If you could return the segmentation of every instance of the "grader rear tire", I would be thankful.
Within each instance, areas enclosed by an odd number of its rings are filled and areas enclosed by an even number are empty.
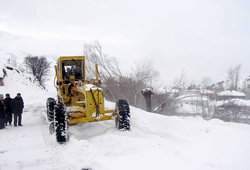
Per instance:
[[[115,109],[117,113],[116,120],[115,118],[116,123],[116,127],[121,130],[130,130],[130,110],[128,102],[125,100],[118,100],[116,103],[116,107]]]
[[[56,138],[57,142],[62,143],[63,143],[67,142],[68,138],[67,129],[67,119],[66,110],[63,104],[62,103],[58,103],[55,108],[55,124]]]

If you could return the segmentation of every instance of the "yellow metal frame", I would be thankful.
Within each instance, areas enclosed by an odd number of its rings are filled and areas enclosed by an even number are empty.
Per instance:
[[[86,69],[85,62],[86,56],[60,56],[57,61],[57,65],[55,66],[55,70],[57,79],[58,101],[64,103],[67,109],[68,121],[70,125],[81,123],[109,120],[113,119],[112,113],[115,112],[112,110],[105,110],[103,90],[95,85],[99,84],[98,77],[99,77],[98,66],[96,65],[96,82],[86,82]],[[69,60],[83,61],[82,70],[84,75],[83,79],[79,82],[75,82],[74,78],[70,78],[66,84],[63,78],[63,70],[62,65],[63,61],[67,61]]]

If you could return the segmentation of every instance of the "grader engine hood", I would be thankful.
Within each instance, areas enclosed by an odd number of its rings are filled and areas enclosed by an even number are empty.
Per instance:
[[[113,110],[105,110],[104,105],[104,97],[103,90],[100,88],[92,84],[85,84],[80,86],[76,86],[73,95],[78,96],[74,99],[76,100],[71,102],[75,103],[74,107],[68,107],[67,111],[70,118],[69,119],[69,123],[71,124],[75,124],[79,122],[91,122],[95,121],[108,120],[112,119],[112,116]]]
[[[85,102],[87,110],[89,110],[90,114],[95,113],[96,113],[97,116],[101,116],[99,115],[104,114],[104,98],[103,91],[102,89],[95,86],[91,84],[85,84],[84,87],[84,89],[80,90],[80,92],[85,94],[86,100],[85,98],[86,104]]]

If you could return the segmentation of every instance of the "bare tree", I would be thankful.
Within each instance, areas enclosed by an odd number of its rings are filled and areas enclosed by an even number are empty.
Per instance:
[[[201,81],[201,87],[203,90],[206,89],[211,85],[212,81],[209,77],[204,77]]]
[[[17,58],[15,54],[11,53],[7,53],[9,56],[10,54],[10,56],[7,61],[8,64],[10,64],[15,67],[17,66]]]
[[[111,57],[104,53],[101,45],[97,40],[96,42],[87,44],[84,45],[84,49],[83,50],[84,54],[87,58],[88,61],[92,63],[96,64],[105,72],[101,72],[101,76],[110,76],[108,77],[120,76],[121,74],[117,58]],[[90,72],[94,72],[95,71],[91,68],[87,68]]]
[[[195,104],[195,110],[196,114],[200,114],[204,119],[208,120],[212,118],[214,111],[215,107],[215,103],[209,100],[208,97],[202,94],[201,94],[197,96],[197,100]]]
[[[30,55],[26,57],[25,57],[24,61],[25,65],[30,73],[32,73],[38,81],[40,85],[44,86],[45,80],[46,80],[46,76],[48,76],[51,63],[45,58],[47,57],[41,56],[34,56]]]
[[[180,101],[181,100],[189,96],[187,95],[183,95],[183,90],[185,89],[186,85],[185,80],[185,76],[184,72],[182,72],[179,77],[174,80],[173,85],[169,87],[165,87],[166,90],[165,93],[159,93],[155,92],[155,96],[157,99],[159,104],[158,105],[155,109],[155,112],[159,112],[158,113],[171,115],[175,114],[178,108],[178,105]]]
[[[243,81],[242,90],[246,95],[246,99],[248,99],[249,101],[250,97],[250,76],[249,76]]]
[[[104,89],[106,89],[106,94],[108,94],[112,93],[114,98],[115,99],[124,98],[128,100],[131,105],[136,106],[142,108],[144,108],[144,99],[141,93],[141,90],[148,87],[151,87],[150,84],[155,78],[156,80],[157,76],[149,76],[153,74],[149,72],[151,71],[156,73],[152,67],[148,67],[150,70],[144,69],[135,69],[138,70],[127,75],[122,75],[114,77],[109,77],[105,79],[104,83]],[[148,77],[147,75],[148,73],[149,75]]]
[[[93,42],[95,43],[85,44],[84,47],[84,53],[88,61],[92,63],[98,64],[100,68],[100,75],[104,83],[103,88],[105,91],[105,97],[109,100],[114,101],[120,98],[123,98],[128,100],[130,104],[136,106],[140,106],[139,100],[143,98],[141,92],[142,89],[147,87],[151,85],[153,81],[157,78],[159,74],[153,67],[150,62],[146,63],[142,63],[134,67],[137,69],[131,69],[132,71],[131,73],[126,75],[121,73],[119,64],[117,59],[109,56],[104,53],[102,48],[99,42]],[[95,70],[88,68],[89,73]]]
[[[89,63],[87,66],[87,70],[89,77],[90,75],[94,76],[95,70],[92,66],[91,68],[91,62],[92,64],[96,64],[99,66],[100,70],[99,74],[101,79],[105,82],[106,86],[104,86],[106,96],[109,100],[114,101],[118,98],[114,95],[114,91],[111,87],[112,85],[113,89],[117,84],[117,79],[122,76],[119,66],[118,60],[117,59],[113,57],[109,57],[108,55],[104,53],[101,45],[97,40],[93,43],[85,44],[83,50],[84,55],[86,56]]]
[[[237,65],[237,66],[230,68],[228,72],[229,88],[229,90],[238,90],[239,84],[240,73],[241,65]]]
[[[133,73],[131,75],[133,78],[139,82],[142,82],[150,86],[152,86],[152,82],[156,80],[158,78],[159,74],[159,72],[153,68],[152,63],[148,61],[146,61],[142,63],[136,65],[136,69],[132,69],[133,71]]]
[[[214,116],[215,117],[221,119],[225,121],[233,121],[238,122],[240,118],[242,113],[241,108],[242,110],[242,107],[238,105],[235,101],[231,100],[228,101],[221,106],[217,107],[217,110]]]
[[[133,94],[134,96],[134,105],[143,108],[143,107],[139,102],[141,99],[142,101],[142,95],[141,90],[146,88],[150,88],[153,89],[153,83],[158,80],[157,79],[159,76],[159,72],[153,67],[152,62],[145,60],[145,61],[139,64],[135,65],[135,68],[132,68],[132,73],[130,73],[130,77],[133,79],[134,83],[135,93]]]

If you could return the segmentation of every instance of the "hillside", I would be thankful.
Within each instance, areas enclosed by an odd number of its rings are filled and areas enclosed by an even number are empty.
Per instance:
[[[248,159],[250,156],[250,126],[245,124],[227,123],[217,120],[206,121],[198,117],[169,117],[146,112],[137,108],[131,107],[131,124],[132,130],[127,132],[118,131],[114,126],[114,121],[110,121],[77,125],[69,128],[70,139],[68,143],[61,145],[57,143],[54,136],[49,134],[48,124],[46,116],[45,100],[51,94],[28,80],[24,74],[21,74],[16,71],[8,71],[8,75],[5,82],[5,86],[0,87],[0,93],[10,92],[13,96],[18,92],[22,93],[25,103],[25,107],[23,115],[23,127],[17,127],[9,126],[5,129],[0,131],[0,170],[11,170],[15,169],[26,170],[43,170],[48,169],[59,170],[66,169],[73,170],[85,168],[91,168],[94,170],[118,170],[138,169],[149,170],[154,169],[163,170],[167,169],[176,170],[239,170],[250,170],[250,163]],[[106,102],[108,107],[113,108],[115,103]]]
[[[0,94],[4,94],[8,93],[10,94],[12,98],[16,96],[17,93],[21,93],[25,103],[27,104],[39,102],[39,99],[43,99],[46,100],[46,99],[50,92],[49,92],[42,87],[36,82],[35,83],[34,78],[31,74],[23,73],[16,68],[15,67],[6,65],[1,63],[0,70],[1,74],[3,69],[5,69],[7,73],[7,75],[4,79],[4,86],[0,86]]]

